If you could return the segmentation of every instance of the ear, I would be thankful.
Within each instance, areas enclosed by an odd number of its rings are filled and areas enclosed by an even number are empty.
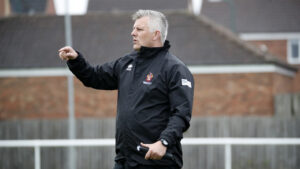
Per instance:
[[[160,31],[155,31],[154,33],[153,40],[155,41],[160,40],[161,36],[161,35]]]

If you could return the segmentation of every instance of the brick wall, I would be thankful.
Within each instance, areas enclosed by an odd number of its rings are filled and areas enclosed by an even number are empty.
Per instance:
[[[266,45],[268,49],[268,53],[269,52],[275,56],[279,57],[280,59],[286,63],[287,63],[287,40],[261,40],[257,41],[247,41],[259,47],[262,45]],[[299,93],[300,91],[300,65],[291,65],[298,68],[298,71],[295,77],[294,76],[294,81],[292,82],[294,86],[293,92],[295,93]]]
[[[0,18],[5,16],[5,0],[0,0]]]
[[[195,93],[193,115],[197,116],[214,115],[273,115],[274,112],[273,107],[273,95],[279,93],[291,92],[292,88],[292,78],[277,74],[271,73],[261,73],[259,74],[222,74],[206,75],[200,74],[194,75],[195,81]],[[87,116],[114,117],[116,113],[117,95],[117,91],[110,91],[96,90],[84,87],[79,80],[75,79],[75,95],[77,116],[83,117]]]
[[[292,77],[286,76],[279,74],[272,74],[273,78],[273,94],[291,93],[293,93],[293,82],[294,78]]]
[[[293,78],[275,73],[255,73],[250,74],[226,74],[204,75],[194,75],[197,84],[195,91],[195,100],[193,113],[196,115],[273,115],[274,113],[273,106],[274,108],[274,95],[281,93],[291,93],[293,89]]]
[[[56,13],[54,5],[54,0],[47,0],[46,13],[47,14],[51,15],[55,15]]]
[[[280,58],[282,59],[280,60],[287,62],[287,40],[262,40],[258,41],[248,41],[251,43],[255,45],[260,48],[262,44],[263,45],[266,45],[268,52]]]
[[[274,73],[259,73],[255,74],[198,74],[194,75],[195,81],[195,90],[193,116],[204,116],[217,115],[221,116],[234,115],[240,115],[244,116],[251,115],[265,115],[269,116],[274,114],[274,95],[280,93],[290,93],[293,87],[292,78]],[[44,77],[42,78],[0,78],[0,119],[19,118],[64,118],[68,116],[67,77]],[[116,113],[117,95],[117,91],[106,91],[93,89],[84,87],[79,80],[75,78],[75,112],[77,117],[115,117]]]
[[[293,84],[294,86],[294,93],[300,93],[300,64],[296,65],[293,65],[298,68],[298,71],[295,77],[294,78]]]
[[[33,78],[0,78],[0,119],[25,118],[64,118],[68,117],[68,98],[67,77],[35,77]],[[114,117],[116,113],[116,109],[117,91],[110,91],[96,90],[84,87],[79,80],[75,78],[75,112],[77,117]]]
[[[195,90],[194,115],[273,115],[273,111],[272,84],[272,75],[270,74],[260,73],[262,74],[225,74],[203,75],[195,75],[195,82],[198,86],[195,86]]]
[[[103,90],[97,90],[90,88],[85,87],[76,77],[75,82],[75,96],[76,108],[75,106],[76,115],[79,117],[89,116],[90,117],[96,116],[101,117],[115,117],[116,113],[117,99],[117,91],[115,90],[111,91]]]
[[[67,117],[68,110],[67,89],[67,81],[65,77],[43,77],[41,78],[0,78],[0,119],[15,118],[41,118],[45,117],[50,118],[56,118]]]

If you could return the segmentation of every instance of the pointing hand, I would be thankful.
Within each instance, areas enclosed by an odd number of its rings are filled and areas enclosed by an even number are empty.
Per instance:
[[[63,60],[72,60],[77,58],[78,57],[78,53],[71,47],[69,46],[65,46],[67,47],[64,47],[58,50],[59,54],[59,57]]]

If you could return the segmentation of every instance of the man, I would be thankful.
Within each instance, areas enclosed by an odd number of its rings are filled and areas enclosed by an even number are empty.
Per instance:
[[[59,55],[61,59],[66,60],[70,69],[85,86],[97,89],[111,90],[118,89],[118,99],[116,123],[116,148],[115,169],[164,169],[169,168],[174,169],[178,169],[182,167],[182,153],[180,141],[182,137],[183,132],[189,128],[189,124],[191,117],[194,87],[193,76],[184,64],[176,57],[168,52],[170,46],[168,41],[166,41],[168,25],[166,17],[160,12],[149,10],[139,10],[133,16],[134,23],[131,35],[133,38],[133,52],[112,62],[94,67],[90,66],[80,53],[69,47],[65,47],[59,50]],[[139,145],[149,148],[146,153],[140,152],[135,148]],[[173,155],[174,159],[164,158],[166,153]]]

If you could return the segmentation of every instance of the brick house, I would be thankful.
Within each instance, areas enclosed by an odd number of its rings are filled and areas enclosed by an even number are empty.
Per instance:
[[[188,65],[194,75],[195,81],[195,94],[193,116],[218,115],[253,115],[272,116],[274,112],[274,96],[281,93],[289,93],[293,91],[292,81],[294,80],[297,69],[278,59],[271,54],[248,44],[229,31],[204,17],[196,17],[185,11],[166,11],[170,26],[168,39],[171,43],[171,52],[180,58],[184,63]],[[59,59],[57,50],[64,45],[64,22],[62,16],[54,16],[37,15],[33,16],[17,16],[0,19],[0,92],[0,119],[21,118],[59,118],[68,117],[67,94],[68,89],[66,76],[70,74],[64,62]],[[134,12],[117,12],[105,12],[92,13],[82,16],[76,16],[72,17],[73,31],[73,46],[84,54],[91,64],[101,64],[118,58],[131,51],[132,47],[130,33],[132,26],[130,15]],[[75,111],[77,117],[114,117],[116,112],[117,91],[98,91],[84,87],[75,77]]]
[[[237,0],[203,0],[202,3],[201,15],[203,15],[226,27],[231,29],[239,35],[241,39],[247,41],[272,54],[287,63],[296,67],[300,68],[300,21],[299,17],[300,13],[300,1],[288,0],[284,1],[262,0],[245,0],[241,1]],[[300,92],[300,73],[298,72],[294,81],[294,92]]]
[[[29,15],[38,14],[45,14],[52,15],[56,14],[54,3],[54,0],[16,0],[12,1],[8,0],[0,0],[0,18],[2,17],[6,17],[12,15],[16,15],[25,14]]]

